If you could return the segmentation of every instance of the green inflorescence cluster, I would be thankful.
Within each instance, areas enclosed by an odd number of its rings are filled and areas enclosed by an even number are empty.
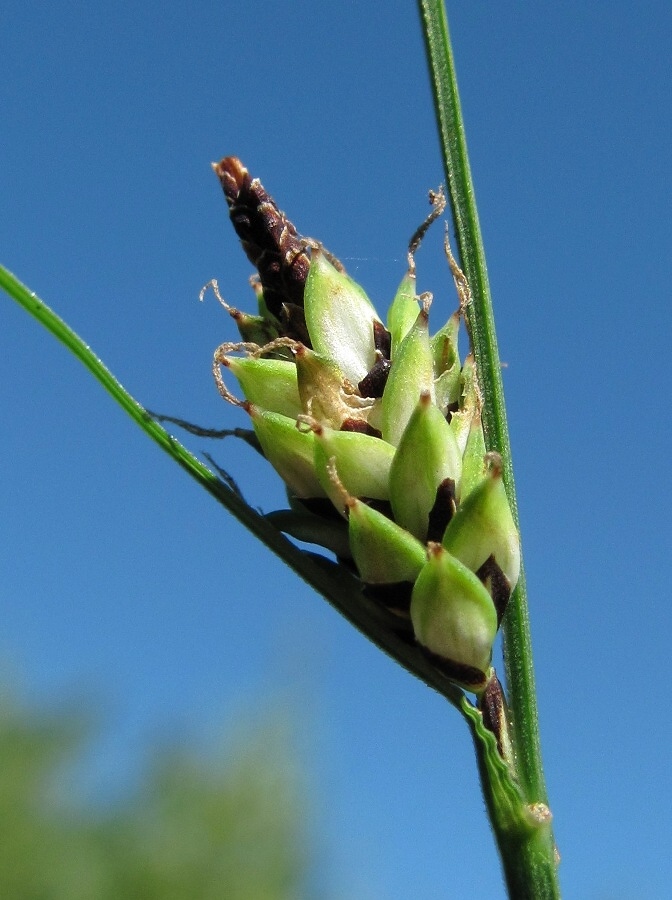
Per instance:
[[[480,414],[481,401],[473,356],[460,360],[457,343],[462,309],[468,301],[467,283],[451,257],[461,307],[436,334],[429,335],[429,296],[416,296],[414,264],[403,279],[383,323],[365,292],[318,245],[312,246],[303,307],[309,341],[288,337],[280,320],[267,310],[259,284],[256,288],[259,310],[253,317],[231,309],[243,342],[222,344],[215,353],[215,377],[222,397],[247,411],[261,451],[285,482],[297,524],[294,536],[326,547],[359,576],[367,593],[410,622],[416,640],[455,683],[479,693],[486,685],[495,637],[520,567],[519,539],[502,482],[501,461],[496,453],[486,453]],[[244,399],[239,399],[226,385],[224,372],[234,375]]]

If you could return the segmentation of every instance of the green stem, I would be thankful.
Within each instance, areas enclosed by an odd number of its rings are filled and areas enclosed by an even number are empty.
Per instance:
[[[436,115],[449,193],[462,264],[473,294],[473,302],[466,313],[484,399],[483,420],[487,446],[501,453],[504,465],[504,478],[516,523],[518,518],[500,364],[485,257],[468,157],[446,14],[442,0],[418,0],[432,85]],[[512,739],[516,758],[516,774],[528,803],[547,802],[541,757],[531,641],[524,572],[521,576],[506,613],[502,627],[507,688],[513,727]],[[549,828],[545,851],[548,862],[547,890],[536,893],[511,893],[516,897],[559,897],[552,854],[552,836]],[[512,847],[497,834],[498,842],[506,870]],[[539,867],[535,863],[529,876],[539,878]],[[540,859],[535,838],[535,849],[529,861]],[[515,857],[526,857],[521,848]],[[553,884],[555,893],[548,892]]]
[[[547,808],[530,808],[521,799],[516,783],[510,779],[508,767],[499,752],[492,732],[488,731],[478,712],[465,706],[463,710],[472,734],[486,806],[501,856],[505,880],[510,897],[516,900],[556,900],[559,896],[553,838],[550,819]]]

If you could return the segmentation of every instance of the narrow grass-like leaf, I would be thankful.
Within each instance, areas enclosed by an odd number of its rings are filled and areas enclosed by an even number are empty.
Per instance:
[[[41,300],[6,269],[0,266],[0,287],[75,355],[130,417],[179,465],[261,541],[310,585],[323,596],[363,634],[410,672],[446,697],[452,705],[461,710],[462,692],[429,662],[415,642],[399,626],[399,620],[363,596],[360,582],[341,567],[324,557],[302,550],[284,536],[272,522],[246,503],[239,494],[211,471],[176,439],[157,423],[142,405],[131,396],[85,342]]]

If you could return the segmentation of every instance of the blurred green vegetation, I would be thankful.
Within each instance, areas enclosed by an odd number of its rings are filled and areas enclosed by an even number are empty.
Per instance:
[[[138,787],[112,805],[86,804],[71,795],[92,732],[82,716],[66,711],[48,713],[31,710],[3,699],[0,703],[0,899],[7,900],[283,900],[318,897],[314,882],[315,856],[307,813],[306,784],[295,760],[286,725],[266,721],[240,733],[224,747],[206,754],[178,747],[154,749]]]

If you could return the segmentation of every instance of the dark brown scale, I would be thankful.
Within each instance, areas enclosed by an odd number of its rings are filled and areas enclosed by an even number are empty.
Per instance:
[[[364,591],[365,596],[384,606],[385,608],[398,614],[408,616],[410,613],[410,608],[413,585],[413,582],[397,582],[386,584],[369,584],[365,586]],[[413,632],[409,626],[409,633]]]
[[[501,684],[495,674],[489,681],[483,694],[479,700],[479,707],[482,713],[484,725],[495,735],[500,756],[504,757],[502,737],[507,728],[507,716],[506,703]]]
[[[374,320],[373,324],[374,342],[375,349],[380,352],[385,359],[389,360],[391,356],[391,333],[384,327],[380,321]]]
[[[390,356],[391,352],[391,334],[378,320],[374,320],[373,327],[374,346],[378,356],[372,368],[357,385],[359,391],[362,397],[377,398],[382,397],[391,366]]]
[[[452,661],[430,651],[426,648],[422,647],[424,652],[434,666],[445,674],[452,680],[476,690],[484,686],[485,679],[484,673],[477,668],[464,664]]]
[[[435,502],[429,514],[427,541],[441,542],[445,531],[456,510],[455,481],[449,477],[442,481],[437,489]]]
[[[317,497],[315,498],[294,498],[293,503],[304,508],[315,515],[326,519],[343,520],[333,503],[327,497]]]
[[[459,406],[459,401],[455,401],[447,406],[446,413],[446,420],[450,423],[454,413],[458,412],[460,407]]]
[[[221,182],[228,205],[231,220],[250,262],[258,269],[265,302],[270,312],[286,325],[288,335],[296,338],[301,329],[294,309],[291,316],[287,315],[284,305],[291,304],[301,310],[304,332],[305,324],[302,312],[305,284],[310,264],[310,259],[294,226],[279,208],[257,178],[252,179],[248,171],[237,157],[227,157],[212,166]]]
[[[345,431],[361,433],[380,438],[382,438],[382,432],[379,430],[369,425],[366,421],[360,419],[351,418],[344,420],[340,428],[341,431]]]
[[[383,357],[379,357],[371,369],[357,385],[361,397],[378,398],[382,397],[387,381],[392,364],[390,360]]]
[[[476,573],[477,577],[481,580],[488,590],[492,598],[497,613],[498,625],[500,625],[509,600],[511,595],[511,585],[493,556],[491,554]]]

